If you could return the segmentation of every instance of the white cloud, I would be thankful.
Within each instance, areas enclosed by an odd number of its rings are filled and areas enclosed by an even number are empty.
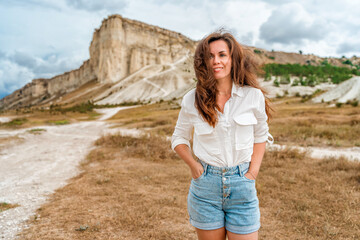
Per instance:
[[[79,67],[82,63],[82,59],[78,57],[61,58],[55,54],[49,55],[44,58],[35,57],[29,54],[24,52],[16,51],[15,53],[8,55],[2,54],[2,56],[0,51],[0,98],[8,94],[21,87],[35,78],[50,78],[54,76],[74,69]]]
[[[7,95],[11,93],[17,89],[22,87],[24,84],[24,80],[27,82],[31,81],[34,77],[35,76],[30,70],[25,67],[20,66],[8,60],[4,59],[0,59],[0,98]]]
[[[113,11],[118,11],[122,10],[127,6],[128,2],[127,0],[104,0],[100,1],[96,0],[66,0],[66,1],[68,5],[77,9],[84,10],[92,12],[97,12],[102,10]]]
[[[311,15],[305,10],[303,6],[297,3],[288,3],[290,4],[283,5],[278,8],[274,10],[269,18],[260,28],[260,38],[264,40],[267,43],[296,44],[298,45],[304,43],[304,40],[308,40],[312,41],[317,40],[324,38],[327,32],[327,28],[325,22],[313,15]]]

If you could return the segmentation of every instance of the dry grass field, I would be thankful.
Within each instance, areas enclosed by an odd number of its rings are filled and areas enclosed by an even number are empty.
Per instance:
[[[196,239],[196,235],[188,220],[186,208],[186,199],[191,177],[188,168],[171,150],[167,137],[171,136],[179,109],[175,103],[165,102],[161,103],[124,110],[115,115],[110,121],[119,127],[139,128],[150,134],[139,138],[116,135],[104,136],[96,141],[96,147],[81,164],[82,173],[69,181],[68,185],[56,191],[30,220],[31,226],[20,234],[20,239],[192,239]],[[311,159],[307,154],[294,150],[286,150],[266,152],[257,182],[258,195],[260,201],[262,226],[259,239],[360,239],[360,163],[348,161],[344,159]],[[282,99],[273,103],[277,111],[270,123],[271,132],[278,143],[308,146],[359,146],[359,131],[360,107],[344,106],[340,108],[329,108],[325,105],[315,105],[300,103],[299,99]]]

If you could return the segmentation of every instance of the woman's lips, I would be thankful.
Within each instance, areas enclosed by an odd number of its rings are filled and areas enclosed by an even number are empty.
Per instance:
[[[214,71],[215,73],[220,71],[224,68],[220,67],[217,67],[219,68],[214,68]]]

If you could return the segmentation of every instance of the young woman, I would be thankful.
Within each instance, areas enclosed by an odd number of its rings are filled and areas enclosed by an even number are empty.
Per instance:
[[[267,121],[270,107],[256,78],[256,65],[252,60],[250,52],[245,50],[230,33],[215,32],[209,35],[199,42],[195,53],[194,64],[196,76],[198,80],[196,88],[187,93],[183,98],[177,123],[172,138],[172,147],[189,167],[193,178],[190,187],[188,197],[188,210],[191,224],[195,227],[199,240],[225,240],[227,235],[229,240],[247,239],[248,240],[257,239],[260,226],[260,216],[259,205],[255,185],[255,180],[258,174],[269,135]],[[193,127],[193,152],[196,157],[195,161],[190,148],[190,141]]]

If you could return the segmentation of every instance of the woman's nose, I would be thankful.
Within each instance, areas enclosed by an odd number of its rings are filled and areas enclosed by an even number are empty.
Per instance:
[[[220,61],[219,62],[219,57],[218,56],[214,56],[214,64],[218,64]]]

